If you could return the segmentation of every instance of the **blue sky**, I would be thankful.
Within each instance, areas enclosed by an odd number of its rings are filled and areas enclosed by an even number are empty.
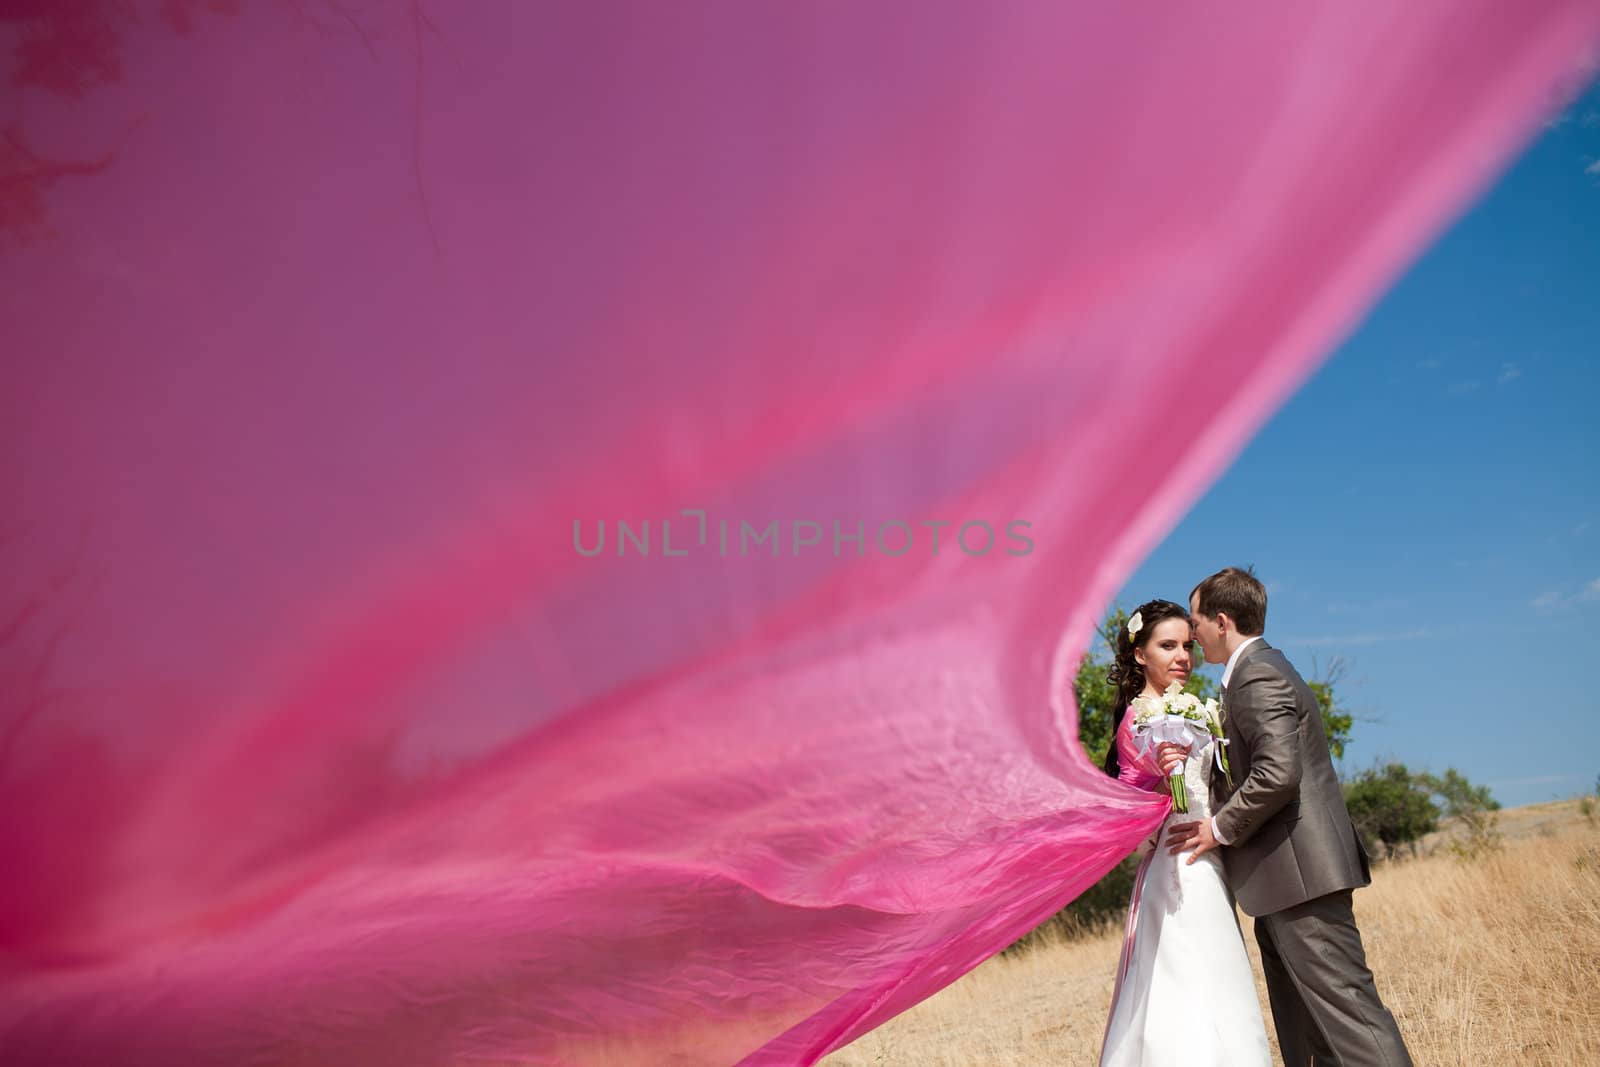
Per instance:
[[[1389,757],[1436,771],[1453,765],[1509,806],[1593,790],[1600,767],[1592,740],[1600,713],[1600,642],[1593,636],[1600,611],[1600,431],[1596,371],[1600,369],[1600,89],[1598,83],[1544,129],[1508,172],[1416,263],[1321,369],[1278,413],[1117,595],[1125,607],[1157,595],[1182,601],[1198,579],[1225,564],[1251,564],[1269,588],[1267,635],[1311,678],[1342,658],[1346,673],[1335,691],[1358,717],[1342,769],[1348,773]]]

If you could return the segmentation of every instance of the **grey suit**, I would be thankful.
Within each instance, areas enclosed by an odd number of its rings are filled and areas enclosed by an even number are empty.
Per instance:
[[[1283,654],[1260,639],[1239,654],[1221,701],[1235,791],[1229,791],[1221,773],[1212,775],[1212,805],[1218,831],[1230,844],[1220,849],[1229,883],[1242,911],[1254,917],[1280,1047],[1287,1067],[1315,1064],[1409,1065],[1411,1061],[1393,1018],[1377,994],[1351,910],[1352,890],[1370,884],[1369,860],[1353,828],[1330,757],[1316,697]]]

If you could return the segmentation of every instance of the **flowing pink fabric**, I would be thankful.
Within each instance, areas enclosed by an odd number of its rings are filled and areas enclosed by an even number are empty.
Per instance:
[[[811,1063],[949,983],[1075,897],[1158,823],[1167,801],[1106,778],[1076,748],[1070,671],[1110,593],[1341,333],[1573,86],[1600,19],[1590,0],[1184,4],[228,3],[0,3],[0,46],[9,63],[0,148],[5,548],[0,630],[0,1045],[8,1064]],[[781,542],[721,553],[721,536],[776,521]]]

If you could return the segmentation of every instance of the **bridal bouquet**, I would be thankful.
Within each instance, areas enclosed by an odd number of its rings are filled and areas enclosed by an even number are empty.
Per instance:
[[[1218,705],[1215,699],[1201,700],[1193,694],[1183,692],[1180,685],[1175,682],[1159,697],[1138,697],[1132,702],[1135,716],[1133,729],[1141,744],[1142,753],[1147,755],[1154,746],[1168,742],[1189,746],[1198,741],[1214,747],[1218,764],[1231,786],[1231,777],[1224,747],[1227,743],[1223,733]],[[1188,809],[1183,763],[1169,771],[1169,784],[1175,811],[1186,813]]]

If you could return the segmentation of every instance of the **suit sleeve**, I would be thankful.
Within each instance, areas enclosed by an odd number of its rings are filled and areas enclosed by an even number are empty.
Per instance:
[[[1215,814],[1215,824],[1232,846],[1248,840],[1263,824],[1297,796],[1301,777],[1298,704],[1293,686],[1279,675],[1267,673],[1240,680],[1230,702],[1229,714],[1235,731],[1250,754],[1250,771],[1235,793]]]

